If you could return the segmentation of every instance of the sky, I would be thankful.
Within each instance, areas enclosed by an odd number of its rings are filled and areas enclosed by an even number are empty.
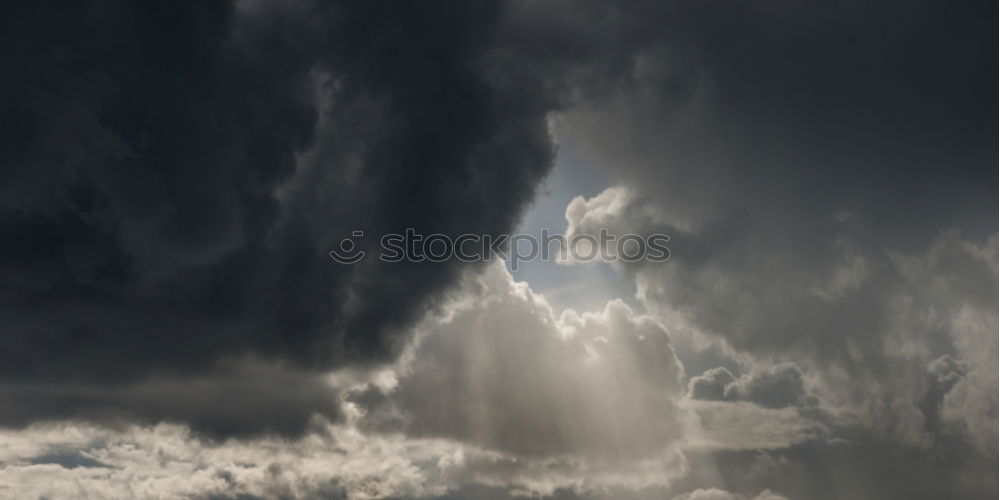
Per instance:
[[[998,176],[994,5],[985,2],[687,1],[504,0],[411,2],[34,0],[5,2],[0,15],[0,53],[7,69],[0,93],[0,499],[297,499],[822,500],[996,498],[998,494]],[[667,235],[670,259],[620,259],[609,245],[602,259],[399,261],[379,260],[380,236],[411,230],[426,236],[560,234]],[[369,256],[352,265],[329,256],[358,231],[353,247]]]

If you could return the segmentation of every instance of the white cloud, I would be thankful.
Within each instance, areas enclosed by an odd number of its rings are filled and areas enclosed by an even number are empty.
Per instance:
[[[707,489],[698,489],[675,497],[674,500],[746,500],[745,496],[733,493],[717,488],[711,488]],[[788,500],[787,498],[768,489],[766,489],[751,500]]]
[[[414,434],[448,437],[515,454],[539,456],[574,454],[635,457],[658,453],[670,447],[681,435],[675,402],[681,395],[683,369],[673,353],[667,333],[653,318],[637,314],[622,301],[610,301],[603,311],[582,314],[569,310],[557,318],[542,297],[532,292],[525,283],[515,283],[501,264],[497,263],[464,285],[461,297],[446,308],[446,318],[425,323],[412,353],[400,367],[399,384],[390,397],[406,417],[405,428]]]

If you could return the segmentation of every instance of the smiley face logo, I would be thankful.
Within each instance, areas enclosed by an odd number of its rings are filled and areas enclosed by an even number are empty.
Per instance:
[[[342,264],[353,264],[358,262],[366,256],[366,252],[356,248],[355,239],[359,239],[364,237],[364,231],[357,230],[352,232],[352,237],[343,239],[340,243],[339,248],[329,251],[329,256],[335,261]]]

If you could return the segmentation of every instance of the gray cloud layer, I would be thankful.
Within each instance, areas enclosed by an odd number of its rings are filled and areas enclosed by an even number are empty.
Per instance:
[[[997,461],[997,133],[994,5],[976,1],[958,6],[911,2],[509,2],[373,3],[241,1],[97,2],[10,2],[0,16],[0,48],[11,74],[0,83],[0,420],[13,445],[0,455],[0,494],[172,498],[505,497],[525,493],[566,498],[995,498]],[[375,236],[360,243],[368,250],[386,232],[500,234],[515,227],[556,153],[555,137],[603,168],[616,187],[567,207],[568,233],[670,233],[671,261],[617,266],[638,288],[635,307],[613,300],[602,311],[555,314],[539,296],[496,267],[443,264],[334,264],[325,254],[356,228]]]
[[[623,187],[572,203],[567,212],[570,233],[629,232],[671,234],[671,260],[667,264],[627,264],[622,270],[635,278],[641,301],[669,330],[677,351],[696,357],[725,357],[726,366],[691,374],[689,398],[792,409],[831,426],[831,436],[845,446],[804,445],[780,457],[802,468],[794,474],[814,474],[827,467],[843,468],[841,481],[865,484],[826,492],[814,484],[791,485],[782,472],[757,485],[812,498],[905,498],[955,495],[986,498],[996,495],[995,472],[982,482],[967,477],[996,467],[997,389],[997,249],[994,66],[981,63],[995,40],[993,28],[980,27],[973,10],[917,5],[750,5],[714,10],[705,4],[680,9],[703,21],[679,26],[676,40],[653,46],[638,59],[636,80],[618,96],[570,111],[560,122],[560,136],[590,152]],[[940,470],[941,483],[893,483],[884,468],[863,469],[847,462],[871,463],[861,455],[883,456],[893,449],[901,470]],[[718,468],[727,481],[734,481],[750,467],[745,455]]]

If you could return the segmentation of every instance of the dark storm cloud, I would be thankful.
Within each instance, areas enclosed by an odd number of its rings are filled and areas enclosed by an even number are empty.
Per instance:
[[[532,52],[548,41],[531,39],[532,28],[501,3],[359,4],[252,2],[92,2],[14,2],[4,5],[2,51],[10,72],[3,82],[0,200],[0,316],[0,376],[13,392],[20,383],[46,394],[63,394],[67,384],[131,384],[154,372],[167,381],[219,368],[220,360],[250,355],[317,369],[391,359],[408,324],[432,304],[458,272],[453,265],[336,265],[326,253],[357,228],[372,236],[361,245],[374,245],[381,234],[411,227],[424,234],[499,233],[510,231],[553,159],[545,113],[558,107],[569,79],[541,63],[546,59],[587,62],[600,45],[584,43],[575,32],[553,35],[568,41],[550,54]],[[36,404],[22,409],[14,421],[64,414]]]
[[[244,13],[223,2],[193,6],[95,3],[60,11],[35,4],[5,16],[16,44],[6,44],[25,70],[7,83],[6,124],[24,137],[8,139],[3,223],[7,329],[4,366],[8,377],[127,376],[152,367],[199,367],[230,351],[275,354],[323,366],[342,357],[364,360],[391,352],[389,329],[401,326],[450,276],[444,266],[386,270],[332,265],[325,252],[351,230],[412,227],[429,232],[483,228],[493,233],[509,228],[552,156],[544,124],[544,106],[521,101],[522,110],[508,109],[522,89],[493,86],[472,68],[493,30],[495,13],[452,5],[440,9],[281,7],[247,4]],[[359,186],[338,179],[320,184],[296,177],[296,156],[316,148],[303,175],[344,176],[353,166],[365,172]],[[318,92],[331,104],[322,108],[314,101]],[[490,196],[486,187],[503,189],[504,197]],[[105,357],[100,364],[88,362],[96,352]]]
[[[251,356],[282,359],[309,370],[387,360],[397,353],[409,324],[434,304],[460,269],[452,264],[336,265],[326,255],[356,229],[367,232],[361,247],[371,249],[382,234],[413,228],[422,234],[499,234],[511,230],[550,165],[553,155],[546,114],[580,98],[606,94],[630,76],[633,53],[657,33],[654,19],[613,5],[551,2],[395,4],[302,2],[94,3],[18,2],[5,5],[3,53],[14,73],[3,82],[0,202],[3,333],[0,374],[10,384],[50,384],[57,393],[66,382],[130,384],[152,373],[166,380],[218,369],[220,360]]]
[[[701,221],[735,210],[752,209],[754,217],[804,225],[804,219],[846,210],[867,214],[866,226],[886,237],[916,243],[926,227],[956,227],[983,237],[994,231],[993,192],[996,123],[992,111],[996,67],[991,58],[995,32],[986,18],[992,4],[975,2],[956,7],[920,2],[748,2],[732,5],[710,2],[679,2],[663,9],[662,38],[639,56],[623,110],[607,110],[593,126],[605,134],[593,136],[592,150],[607,161],[613,176],[634,182],[676,213]],[[785,210],[791,202],[802,207],[792,214]]]
[[[264,434],[299,435],[311,428],[312,418],[315,414],[336,422],[341,416],[338,394],[320,376],[277,367],[241,366],[226,372],[187,378],[146,380],[138,383],[107,385],[66,382],[60,384],[46,383],[0,384],[0,421],[9,426],[24,427],[40,418],[96,421],[119,427],[135,424],[155,424],[163,421],[189,424],[201,437],[219,441],[229,437],[252,437]]]

